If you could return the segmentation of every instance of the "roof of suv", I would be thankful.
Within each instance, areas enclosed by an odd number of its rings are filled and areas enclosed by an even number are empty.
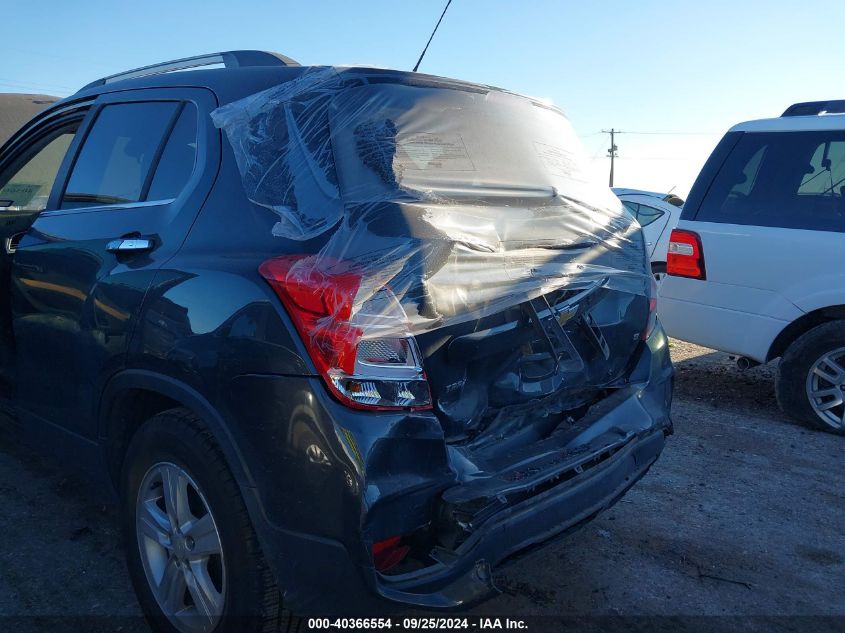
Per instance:
[[[229,51],[170,61],[128,71],[93,81],[63,101],[74,101],[113,91],[135,89],[175,87],[196,87],[209,89],[215,92],[221,105],[290,80],[321,67],[317,66],[302,66],[292,59],[281,54],[261,51]],[[391,79],[414,85],[446,87],[477,92],[497,91],[510,92],[501,88],[415,72],[371,67],[347,67],[337,66],[338,69]],[[558,108],[526,97],[540,105],[559,112]]]
[[[845,129],[845,100],[830,100],[798,103],[789,106],[780,117],[748,121],[733,126],[729,131],[734,132],[766,132],[789,131],[806,131],[840,129]]]
[[[493,91],[517,95],[530,101],[540,107],[565,115],[559,108],[537,99],[492,86],[415,72],[371,67],[337,66],[302,66],[283,54],[261,51],[245,50],[214,53],[164,62],[126,71],[90,82],[75,93],[57,102],[45,110],[44,115],[48,116],[68,106],[89,102],[103,94],[120,91],[161,88],[202,88],[213,92],[221,106],[290,81],[305,74],[328,68],[336,68],[352,80],[357,76],[366,83],[400,83],[411,86],[445,88],[470,92],[485,93]],[[37,123],[35,118],[29,124]]]

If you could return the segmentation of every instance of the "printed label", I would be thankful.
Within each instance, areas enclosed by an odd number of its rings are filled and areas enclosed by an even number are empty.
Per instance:
[[[405,170],[475,171],[475,167],[470,158],[460,135],[443,135],[427,133],[419,133],[397,137],[397,152],[393,162]]]

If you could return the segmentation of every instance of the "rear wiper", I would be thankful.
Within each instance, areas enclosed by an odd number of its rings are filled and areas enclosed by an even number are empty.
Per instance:
[[[458,199],[466,198],[471,199],[506,198],[533,199],[554,199],[559,195],[556,188],[552,186],[509,184],[474,182],[462,182],[456,181],[447,185],[441,184],[426,185],[426,191]]]
[[[599,242],[591,239],[591,240],[578,241],[564,244],[549,244],[537,245],[541,248],[553,250],[574,250],[590,248],[597,246]]]
[[[584,240],[562,243],[549,240],[529,240],[507,241],[506,243],[510,250],[519,250],[531,248],[538,248],[552,250],[577,250],[591,248],[599,244],[598,240],[592,239],[584,239]]]

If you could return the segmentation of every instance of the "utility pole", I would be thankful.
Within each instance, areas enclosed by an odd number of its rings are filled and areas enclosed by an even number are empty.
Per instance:
[[[611,128],[611,130],[602,130],[603,133],[609,133],[610,135],[611,146],[608,150],[608,155],[611,159],[609,180],[609,186],[613,188],[614,180],[614,160],[618,155],[617,153],[618,147],[615,143],[615,135],[622,132]]]

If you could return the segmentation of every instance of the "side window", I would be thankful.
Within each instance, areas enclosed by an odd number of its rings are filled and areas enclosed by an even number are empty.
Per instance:
[[[842,196],[842,187],[845,183],[845,141],[829,141],[818,145],[810,162],[810,167],[812,171],[805,176],[798,190],[798,195]]]
[[[695,219],[701,221],[800,229],[845,232],[845,131],[830,130],[793,132],[752,132],[743,134],[714,178]]]
[[[196,107],[192,104],[186,103],[166,144],[157,167],[146,200],[163,200],[175,198],[185,186],[193,172],[196,163],[197,141],[197,114]]]
[[[644,227],[654,222],[665,214],[664,212],[658,209],[641,204],[640,203],[637,215],[637,219],[641,226]]]
[[[177,102],[140,102],[106,106],[101,110],[76,159],[62,199],[61,208],[76,208],[88,206],[138,202],[144,199],[149,175],[162,143],[181,104]]]
[[[25,211],[40,212],[46,208],[49,195],[62,162],[78,127],[78,123],[73,123],[59,129],[37,141],[5,174],[0,175],[0,211]]]
[[[623,205],[630,214],[635,218],[637,217],[638,204],[632,202],[626,201],[622,201]]]

